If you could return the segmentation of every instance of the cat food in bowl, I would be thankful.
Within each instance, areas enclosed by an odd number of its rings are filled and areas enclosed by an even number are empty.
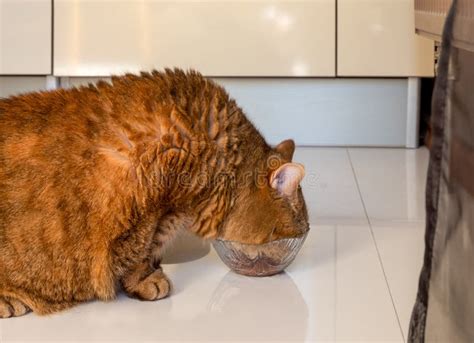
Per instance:
[[[214,248],[224,263],[231,269],[237,273],[250,276],[268,276],[276,274],[282,271],[293,261],[307,237],[308,231],[298,236],[290,238],[285,238],[262,244],[248,244],[217,239],[213,243]]]

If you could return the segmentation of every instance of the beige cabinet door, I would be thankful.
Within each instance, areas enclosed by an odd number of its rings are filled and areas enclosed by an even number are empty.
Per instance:
[[[52,0],[0,0],[0,74],[9,75],[40,75],[51,74],[51,63],[52,56],[51,52],[52,18]]]
[[[209,76],[335,76],[335,0],[281,0],[277,1],[263,0],[220,0],[206,1],[184,0],[123,0],[119,1],[95,0],[81,1],[55,0],[55,23],[54,74],[58,76],[106,76],[112,74],[167,67],[194,68]]]
[[[338,30],[337,75],[343,76],[434,76],[434,42],[415,34],[414,11],[414,0],[338,0]]]

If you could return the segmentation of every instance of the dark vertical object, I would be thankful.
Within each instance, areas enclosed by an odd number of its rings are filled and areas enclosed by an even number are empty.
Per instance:
[[[420,276],[418,292],[416,302],[412,314],[408,339],[409,342],[424,342],[430,280],[432,265],[433,244],[437,222],[437,215],[439,192],[440,174],[443,150],[444,132],[445,112],[447,96],[446,97],[451,46],[452,30],[454,18],[454,2],[446,21],[443,35],[442,54],[438,63],[438,71],[433,94],[432,113],[431,123],[432,127],[432,144],[431,148],[426,189],[426,223],[424,263]]]
[[[412,314],[408,342],[474,342],[474,293],[472,289],[474,282],[474,99],[471,95],[474,82],[474,53],[465,49],[468,45],[458,45],[455,38],[456,34],[455,28],[461,24],[472,25],[465,18],[467,14],[460,11],[459,0],[454,0],[445,24],[438,73],[433,96],[432,111],[432,126],[433,132],[430,162],[427,182],[426,205],[426,224],[424,264],[421,272],[417,299]],[[474,31],[463,30],[463,33]]]
[[[420,99],[420,121],[419,138],[419,142],[420,146],[425,145],[429,148],[431,148],[431,114],[432,96],[434,88],[434,78],[422,78],[421,82]]]

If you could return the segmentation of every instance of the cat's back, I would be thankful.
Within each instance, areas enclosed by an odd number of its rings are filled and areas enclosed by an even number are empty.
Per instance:
[[[169,129],[174,126],[184,139],[191,137],[199,137],[206,140],[212,140],[216,129],[221,130],[231,126],[227,119],[235,110],[235,103],[230,99],[225,90],[196,72],[186,72],[179,70],[168,70],[164,71],[112,77],[111,82],[101,82],[77,88],[31,93],[0,99],[0,169],[15,169],[34,170],[36,165],[48,165],[48,169],[55,167],[57,172],[64,172],[73,167],[86,167],[106,151],[112,162],[127,159],[131,150],[145,141],[159,140],[169,133]],[[233,115],[233,121],[240,116],[240,111],[238,115]],[[189,137],[182,136],[189,133]]]
[[[260,144],[264,144],[262,138],[223,88],[196,72],[176,70],[112,77],[111,82],[101,82],[77,88],[25,94],[0,100],[0,168],[8,167],[13,170],[19,162],[26,169],[37,164],[46,164],[58,173],[97,165],[97,161],[115,164],[123,162],[131,163],[130,157],[133,149],[145,142],[158,142],[165,138],[173,144],[188,140],[197,140],[226,150],[245,134]]]
[[[171,70],[167,69],[163,72],[155,71],[138,75],[130,74],[112,77],[110,82],[100,81],[96,84],[69,89],[29,93],[0,100],[0,131],[3,138],[28,134],[38,134],[48,138],[67,136],[78,138],[83,137],[93,140],[107,134],[107,130],[120,128],[131,136],[137,134],[146,135],[160,126],[160,120],[165,121],[172,115],[172,110],[178,108],[186,119],[194,123],[192,129],[198,131],[207,129],[206,125],[215,110],[221,111],[225,107],[229,112],[236,112],[236,105],[223,88],[194,71],[185,72],[179,69]]]
[[[19,139],[27,141],[29,136],[44,140],[53,139],[58,139],[69,134],[74,135],[75,132],[80,132],[85,123],[93,117],[99,118],[91,111],[94,105],[100,102],[99,93],[95,94],[89,89],[58,89],[60,90],[27,93],[14,96],[8,98],[0,99],[0,123],[1,143],[6,144],[11,143]],[[97,105],[95,111],[97,113]]]

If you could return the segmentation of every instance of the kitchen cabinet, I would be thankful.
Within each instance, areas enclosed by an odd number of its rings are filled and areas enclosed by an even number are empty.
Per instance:
[[[55,11],[54,74],[58,76],[106,76],[112,74],[167,67],[194,68],[209,76],[335,76],[335,61],[336,0],[274,1],[265,0],[253,1],[176,1],[133,0],[115,1],[93,0],[85,1],[55,0]]]
[[[227,76],[392,77],[412,77],[433,76],[433,42],[414,33],[414,0],[338,0],[336,14],[336,0],[273,1],[269,0],[252,1],[134,0],[111,1],[101,0],[76,1],[68,0],[55,0],[54,33],[54,56],[51,55],[52,0],[0,0],[0,75],[43,75],[53,73],[58,76],[99,76],[174,66],[197,69],[209,76]]]
[[[52,0],[0,0],[0,75],[44,75],[51,74],[52,57],[51,53],[52,39]]]
[[[337,47],[337,76],[412,77],[434,76],[434,42],[415,34],[415,27],[414,0],[338,0],[337,21],[338,42]]]

